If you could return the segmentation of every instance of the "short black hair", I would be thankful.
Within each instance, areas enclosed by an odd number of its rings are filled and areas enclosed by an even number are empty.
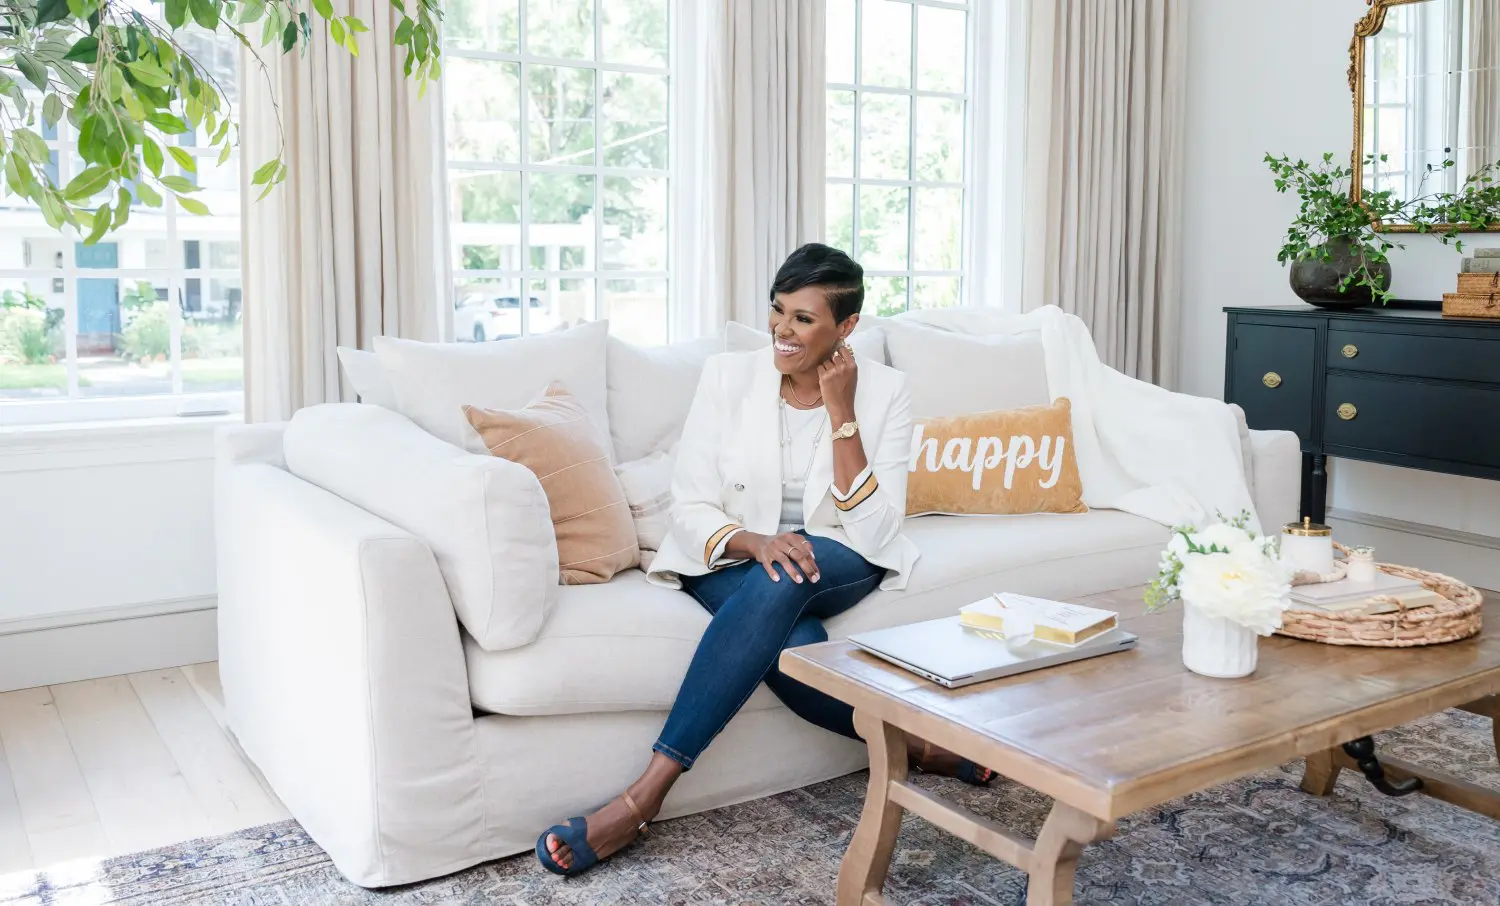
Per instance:
[[[863,268],[845,252],[820,243],[808,243],[795,250],[777,271],[770,292],[771,302],[779,294],[790,293],[811,286],[822,288],[836,322],[841,323],[861,311],[865,294]]]

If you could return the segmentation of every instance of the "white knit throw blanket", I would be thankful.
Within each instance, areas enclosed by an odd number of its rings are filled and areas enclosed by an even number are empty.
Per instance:
[[[971,335],[1037,334],[1044,348],[1050,397],[1067,397],[1071,400],[1075,448],[1087,506],[1122,510],[1167,525],[1206,525],[1222,514],[1226,519],[1248,510],[1252,529],[1260,525],[1245,478],[1238,424],[1228,405],[1218,400],[1172,392],[1122,374],[1102,363],[1085,323],[1055,306],[1046,306],[1021,315],[980,308],[916,311],[898,316],[898,320]]]

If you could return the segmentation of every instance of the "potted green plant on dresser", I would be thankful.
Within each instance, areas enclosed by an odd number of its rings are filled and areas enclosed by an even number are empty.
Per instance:
[[[1297,215],[1289,226],[1277,261],[1291,265],[1291,289],[1306,302],[1322,307],[1353,308],[1390,300],[1392,272],[1387,253],[1405,245],[1380,228],[1383,223],[1410,223],[1418,233],[1429,233],[1462,252],[1461,232],[1488,229],[1500,222],[1500,185],[1495,178],[1499,162],[1483,166],[1470,175],[1455,192],[1431,192],[1403,200],[1391,189],[1366,190],[1356,199],[1349,190],[1355,173],[1349,164],[1337,164],[1331,151],[1315,162],[1268,154],[1263,158],[1274,175],[1277,192],[1295,191],[1301,201]],[[1427,165],[1429,177],[1457,165],[1450,151],[1441,166]],[[1386,162],[1386,155],[1367,155],[1363,166],[1373,172]]]

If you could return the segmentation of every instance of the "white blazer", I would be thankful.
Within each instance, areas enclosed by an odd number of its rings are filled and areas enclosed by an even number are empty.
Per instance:
[[[779,401],[781,374],[775,366],[772,348],[717,355],[707,361],[679,445],[672,487],[671,529],[648,573],[656,583],[680,587],[679,575],[699,575],[738,562],[722,557],[730,536],[740,528],[761,534],[776,534],[780,523],[782,492]],[[919,554],[916,546],[902,534],[913,427],[905,374],[857,355],[858,377],[854,410],[869,467],[855,479],[848,494],[835,493],[831,430],[818,442],[807,480],[803,509],[807,534],[836,540],[887,571],[881,588],[902,589]]]

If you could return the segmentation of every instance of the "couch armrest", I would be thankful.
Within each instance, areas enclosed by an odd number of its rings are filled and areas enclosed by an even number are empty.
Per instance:
[[[276,422],[227,426],[219,429],[215,438],[215,456],[221,467],[256,462],[268,464],[282,469],[286,467],[282,446],[287,422]]]
[[[457,621],[432,552],[417,537],[305,481],[264,463],[220,466],[216,516],[219,577],[219,656],[229,727],[284,803],[350,880],[369,887],[402,883],[449,873],[484,859],[484,795],[474,721]]]
[[[1250,430],[1250,436],[1254,475],[1253,497],[1263,534],[1276,534],[1285,523],[1297,520],[1300,508],[1302,457],[1299,440],[1296,433],[1285,431]]]
[[[536,476],[524,466],[496,456],[470,453],[433,436],[399,413],[371,405],[327,404],[301,409],[287,426],[283,445],[288,471],[421,538],[435,555],[460,622],[485,650],[501,650],[523,646],[536,637],[559,593],[559,564],[550,504]]]

